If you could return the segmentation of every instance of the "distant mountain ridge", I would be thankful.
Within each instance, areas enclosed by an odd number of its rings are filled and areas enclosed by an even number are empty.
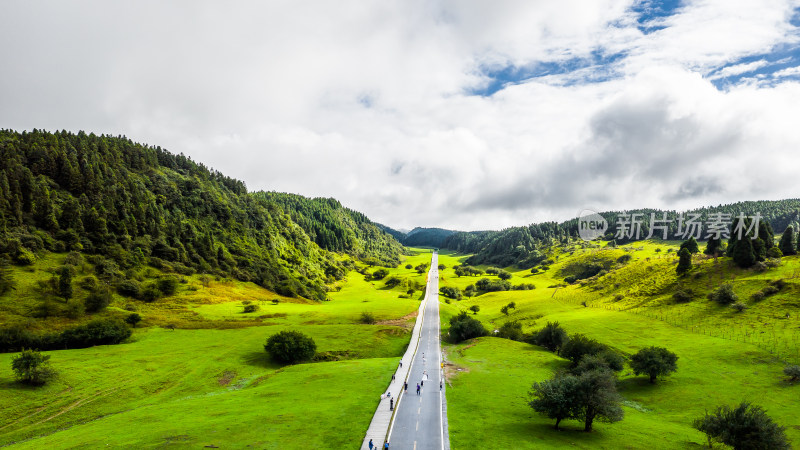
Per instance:
[[[393,236],[405,246],[418,247],[441,247],[442,243],[450,236],[458,232],[440,228],[432,228],[416,227],[407,233],[379,224],[382,229]]]
[[[570,239],[579,239],[578,218],[559,223],[548,222],[508,228],[498,231],[457,232],[449,236],[442,242],[441,247],[461,252],[475,254],[467,261],[471,264],[488,264],[502,266],[516,265],[525,268],[535,265],[543,257],[541,250],[554,242],[566,242]],[[800,199],[785,199],[773,201],[747,201],[695,209],[683,212],[699,214],[699,221],[706,221],[711,214],[722,213],[735,217],[740,213],[751,217],[757,213],[770,224],[776,233],[780,233],[791,224],[796,231],[800,222]],[[657,218],[662,217],[665,212],[668,218],[675,219],[679,211],[652,209],[638,209],[626,211],[610,211],[598,213],[607,221],[609,227],[603,239],[609,240],[614,239],[615,226],[619,217],[634,214],[641,214],[641,230],[640,239],[628,238],[616,239],[618,243],[625,243],[643,239],[649,234],[651,212]],[[675,236],[678,225],[677,220],[671,220],[667,225],[669,239],[681,239]]]

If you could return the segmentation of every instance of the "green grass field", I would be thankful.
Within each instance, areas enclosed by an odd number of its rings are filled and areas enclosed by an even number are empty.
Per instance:
[[[16,443],[15,448],[95,448],[101,446],[151,447],[216,445],[231,448],[354,448],[359,444],[401,354],[408,343],[419,299],[409,298],[401,288],[387,289],[382,281],[368,281],[354,270],[327,302],[315,303],[282,297],[249,283],[214,280],[204,287],[196,277],[189,277],[176,294],[148,304],[116,295],[105,316],[129,313],[122,308],[132,305],[145,318],[129,341],[121,345],[48,352],[57,378],[39,389],[14,383],[10,363],[13,354],[0,354],[0,446]],[[271,362],[262,346],[270,335],[284,329],[296,329],[313,337],[325,361],[282,367]],[[47,268],[60,264],[60,255],[52,255],[17,286],[19,292],[35,296],[35,280],[48,278]],[[29,298],[4,296],[0,304],[6,317],[15,317]],[[404,268],[406,262],[389,273],[425,283],[425,276]],[[61,317],[46,319],[56,329],[89,319],[72,320]],[[408,263],[430,262],[430,252],[421,251],[407,258]],[[373,313],[378,322],[372,326],[359,323],[359,316],[365,311]],[[260,306],[255,313],[242,314],[243,301]],[[170,323],[178,325],[174,331],[157,326]]]
[[[664,346],[679,355],[678,372],[652,385],[626,368],[619,377],[619,389],[624,399],[625,420],[614,424],[597,424],[593,433],[584,433],[580,423],[566,420],[559,433],[552,428],[554,422],[535,413],[527,404],[531,384],[551,377],[555,370],[566,366],[566,361],[533,345],[490,337],[446,347],[453,368],[448,393],[448,414],[452,448],[467,448],[476,443],[497,448],[699,448],[705,444],[705,436],[691,428],[691,420],[716,406],[748,400],[763,406],[771,417],[784,427],[791,442],[800,444],[800,407],[797,403],[800,387],[787,382],[782,372],[786,362],[796,362],[788,350],[798,338],[795,275],[799,262],[797,257],[784,258],[781,267],[758,273],[728,267],[728,261],[697,258],[695,270],[685,279],[678,280],[674,271],[675,254],[665,251],[676,246],[663,243],[638,243],[617,250],[583,249],[561,253],[549,271],[531,276],[530,271],[515,271],[512,283],[533,282],[538,289],[489,293],[443,306],[441,319],[445,330],[449,317],[476,304],[482,308],[476,316],[491,330],[512,319],[521,322],[525,332],[535,331],[550,321],[558,321],[570,333],[584,333],[628,356],[649,345]],[[563,285],[563,268],[581,258],[597,258],[597,252],[632,253],[631,262],[593,280],[564,287],[549,287]],[[737,293],[750,308],[741,314],[707,300],[704,295],[724,280],[732,282]],[[749,301],[749,295],[775,278],[785,278],[788,286],[779,293],[760,302]],[[695,290],[696,297],[691,303],[677,304],[670,297],[678,286]],[[518,307],[505,317],[499,309],[513,300]],[[765,344],[782,338],[789,343],[771,348]],[[444,281],[463,288],[464,277]]]

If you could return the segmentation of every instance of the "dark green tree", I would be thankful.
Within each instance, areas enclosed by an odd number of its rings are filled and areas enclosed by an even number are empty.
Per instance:
[[[720,239],[711,237],[707,242],[706,249],[704,250],[704,254],[716,257],[720,256],[723,252],[722,247],[722,243]]]
[[[552,352],[559,354],[560,350],[569,339],[566,331],[562,328],[558,322],[548,322],[539,332],[534,335],[533,342],[534,343],[547,349]]]
[[[589,338],[582,334],[573,334],[563,346],[560,353],[561,356],[572,361],[572,367],[575,367],[585,355],[595,355],[607,349],[605,345],[600,343],[594,339]]]
[[[474,318],[469,316],[464,310],[456,316],[451,317],[450,322],[449,337],[455,342],[460,342],[465,340],[488,335],[488,331],[484,327],[481,322]]]
[[[791,446],[785,434],[785,428],[774,423],[761,406],[752,405],[748,402],[743,402],[734,408],[727,406],[720,406],[712,413],[707,412],[704,416],[693,421],[693,427],[707,435],[710,445],[715,440],[732,447],[736,450],[746,450],[755,449],[774,450],[791,449]]]
[[[504,270],[502,270],[498,272],[497,275],[501,280],[507,280],[511,279],[513,275],[510,273]]]
[[[784,256],[793,255],[797,253],[797,245],[796,238],[793,227],[790,224],[785,230],[780,239],[779,248]]]
[[[473,312],[473,314],[477,314],[480,310],[480,306],[478,305],[473,305],[471,306],[470,306],[469,310]]]
[[[732,256],[735,263],[742,268],[750,268],[756,261],[756,257],[751,238],[744,238],[737,241]]]
[[[692,266],[692,259],[690,251],[686,248],[680,248],[682,249],[678,252],[679,260],[678,264],[676,268],[676,273],[680,276],[684,275],[691,270]]]
[[[658,376],[665,376],[677,370],[677,363],[678,356],[665,348],[652,346],[640,350],[635,354],[631,356],[630,365],[636,375],[645,374],[649,376],[650,383],[655,383]]]
[[[73,293],[73,288],[72,284],[73,272],[74,269],[71,266],[65,265],[58,268],[58,278],[57,287],[58,295],[66,300],[68,300],[72,297]]]
[[[12,358],[12,370],[14,371],[16,379],[22,383],[34,385],[40,385],[44,384],[56,374],[49,365],[50,355],[42,355],[38,350],[23,349],[20,354]]]
[[[555,419],[555,429],[558,430],[560,422],[564,419],[573,418],[578,415],[579,395],[579,382],[576,376],[562,373],[549,380],[533,384],[529,395],[530,399],[529,406],[537,412],[545,415],[551,419]]]
[[[578,378],[578,410],[575,418],[584,421],[584,432],[591,432],[594,420],[612,423],[622,420],[624,413],[620,405],[622,400],[616,389],[616,379],[611,372],[604,370],[585,371]]]
[[[680,250],[685,249],[686,249],[692,254],[698,253],[699,251],[699,247],[697,242],[694,237],[695,236],[691,236],[689,240],[683,242],[680,247]]]
[[[133,327],[135,328],[138,323],[142,320],[142,317],[137,313],[131,313],[125,318],[125,322],[129,324]]]
[[[264,347],[267,352],[277,361],[284,363],[293,364],[308,360],[314,357],[316,350],[316,344],[312,338],[298,331],[284,330],[269,337]]]

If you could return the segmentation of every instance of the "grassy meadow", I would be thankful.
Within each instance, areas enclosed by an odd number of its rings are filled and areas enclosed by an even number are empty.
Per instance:
[[[488,336],[445,347],[449,364],[448,415],[452,448],[467,448],[478,443],[497,448],[700,448],[707,444],[705,436],[691,427],[691,421],[717,406],[747,400],[764,407],[771,418],[784,427],[791,442],[800,444],[800,406],[797,401],[800,387],[788,382],[781,371],[787,363],[799,363],[795,345],[800,334],[797,306],[799,257],[784,257],[780,266],[760,273],[732,267],[729,260],[695,256],[695,267],[688,276],[678,280],[675,273],[677,243],[640,242],[619,248],[575,248],[555,250],[549,270],[536,274],[512,268],[512,284],[535,283],[535,290],[494,292],[442,305],[442,321],[445,334],[451,316],[476,304],[481,307],[476,316],[491,331],[507,321],[520,321],[526,333],[538,330],[549,321],[557,321],[570,333],[584,333],[628,357],[643,347],[654,345],[668,348],[679,356],[677,372],[651,385],[645,376],[635,376],[627,366],[619,376],[619,390],[624,399],[625,419],[615,424],[597,423],[592,433],[583,433],[583,424],[568,420],[561,423],[562,431],[553,430],[554,421],[535,413],[527,404],[531,384],[551,377],[556,370],[567,367],[568,361],[533,345]],[[574,262],[613,260],[631,254],[630,262],[615,265],[605,274],[567,286],[562,279],[574,269]],[[705,295],[722,282],[729,282],[748,308],[742,312],[713,303]],[[750,295],[780,277],[787,285],[778,293],[760,301],[750,300]],[[481,277],[453,277],[446,278],[442,284],[464,288]],[[676,289],[691,289],[695,295],[689,303],[677,303],[671,298]],[[517,306],[506,316],[499,310],[513,300]],[[450,254],[451,261],[461,261],[466,257]]]
[[[176,294],[147,303],[115,295],[110,307],[92,317],[123,316],[133,310],[144,317],[129,341],[119,345],[47,352],[58,377],[42,387],[32,388],[14,382],[10,363],[13,353],[0,354],[0,446],[11,445],[15,448],[94,448],[107,445],[145,448],[171,446],[200,447],[214,445],[229,448],[341,448],[358,446],[368,426],[380,396],[409,341],[420,292],[408,297],[406,285],[425,282],[425,277],[404,266],[430,262],[430,251],[417,251],[389,273],[405,281],[392,290],[381,281],[369,281],[355,270],[329,294],[330,301],[314,302],[283,297],[254,285],[224,279],[202,280],[197,276],[185,276]],[[19,323],[36,300],[38,280],[47,280],[64,255],[50,254],[32,268],[16,269],[17,290],[0,298],[0,318],[6,323]],[[314,362],[284,367],[271,362],[263,348],[268,336],[284,329],[299,330],[315,339],[318,357]],[[69,319],[61,316],[37,320],[37,328],[58,330],[90,319]],[[376,324],[362,324],[358,319],[363,312],[373,313]],[[145,280],[162,274],[149,267],[140,274]],[[243,313],[244,304],[258,305],[257,312]],[[93,270],[85,264],[77,280]]]

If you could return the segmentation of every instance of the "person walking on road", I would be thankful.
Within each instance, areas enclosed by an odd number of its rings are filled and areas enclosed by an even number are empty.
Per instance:
[[[408,383],[406,382],[404,382],[404,391],[407,392],[408,388]]]
[[[387,441],[384,445],[384,450],[389,450],[389,444]]]
[[[443,386],[443,382],[441,379],[440,381],[440,390],[441,392]]]
[[[420,385],[420,386],[424,387],[424,380],[421,380]]]
[[[393,398],[390,398],[390,411],[393,411]]]
[[[392,383],[394,382],[396,377],[395,374],[392,374]]]
[[[417,395],[421,395],[420,394],[421,387],[419,383],[417,385],[417,391],[416,389]]]
[[[368,446],[369,450],[373,450],[374,446],[373,441],[371,438],[368,444]]]

